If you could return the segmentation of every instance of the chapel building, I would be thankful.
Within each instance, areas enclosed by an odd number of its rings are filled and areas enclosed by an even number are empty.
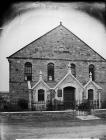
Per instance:
[[[9,65],[9,76],[10,98],[11,102],[16,100],[16,102],[20,99],[24,99],[28,101],[30,110],[32,108],[36,110],[40,110],[41,109],[46,110],[47,106],[51,99],[59,102],[64,105],[65,109],[70,109],[74,106],[86,100],[92,101],[96,103],[95,108],[101,108],[101,101],[106,100],[106,60],[96,52],[78,37],[65,27],[64,27],[60,21],[60,25],[50,31],[32,42],[15,53],[8,57]]]

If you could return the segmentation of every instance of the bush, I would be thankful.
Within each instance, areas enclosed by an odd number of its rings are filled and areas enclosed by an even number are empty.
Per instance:
[[[0,111],[4,112],[17,111],[21,111],[29,109],[28,108],[28,101],[24,99],[19,99],[18,102],[13,100],[10,102],[6,102],[8,101],[4,100],[4,98],[0,96]]]
[[[28,101],[24,99],[19,99],[17,103],[17,104],[20,108],[20,109],[24,110],[28,109]]]
[[[53,111],[53,107],[52,102],[48,102],[47,107],[47,111]]]
[[[79,104],[78,109],[78,110],[83,111],[90,111],[93,107],[88,100],[85,100],[83,103]]]
[[[7,108],[3,110],[6,111],[10,112],[13,111],[11,112],[17,111],[21,111],[20,107],[16,104],[9,103],[7,107],[5,107]]]
[[[0,97],[0,111],[4,111],[7,110],[8,103],[1,95]]]
[[[102,109],[106,109],[106,101],[103,101],[102,104]]]

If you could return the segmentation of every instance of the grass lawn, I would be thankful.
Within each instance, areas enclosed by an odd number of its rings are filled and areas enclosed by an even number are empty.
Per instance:
[[[10,113],[0,114],[1,122],[0,128],[1,132],[1,140],[15,140],[16,138],[20,139],[25,138],[29,139],[40,138],[100,138],[101,140],[105,140],[106,138],[106,111],[96,111],[95,114],[100,117],[102,118],[98,120],[91,120],[83,121],[76,118],[74,114],[73,116],[73,112],[65,112],[47,113],[42,112],[28,113],[30,114],[24,113]]]

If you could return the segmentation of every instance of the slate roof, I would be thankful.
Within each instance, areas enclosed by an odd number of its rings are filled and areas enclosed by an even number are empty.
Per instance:
[[[96,52],[89,46],[77,36],[74,34],[64,26],[61,23],[60,25],[53,29],[48,32],[42,36],[32,42],[16,52],[7,58],[12,58],[33,59],[50,59],[48,58],[55,59],[60,59],[75,60],[80,61],[78,60],[83,60],[100,61],[106,61],[105,59]]]

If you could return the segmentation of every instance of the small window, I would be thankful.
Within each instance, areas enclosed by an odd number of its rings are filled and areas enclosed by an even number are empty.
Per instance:
[[[73,76],[76,77],[76,68],[75,64],[71,64],[71,71]]]
[[[44,101],[44,90],[43,89],[39,89],[38,92],[38,101]]]
[[[93,64],[92,64],[90,65],[89,66],[89,76],[91,71],[92,74],[92,79],[94,82],[95,78],[95,68]]]
[[[49,68],[47,68],[48,70],[48,79],[49,81],[53,81],[54,79],[54,64],[53,63],[49,63],[47,67]]]
[[[93,89],[89,89],[88,92],[88,99],[89,101],[93,101]]]
[[[32,79],[32,64],[29,62],[27,62],[26,61],[24,70],[25,80],[27,80],[31,81]]]
[[[57,91],[57,95],[58,97],[62,97],[62,89],[58,89]]]

